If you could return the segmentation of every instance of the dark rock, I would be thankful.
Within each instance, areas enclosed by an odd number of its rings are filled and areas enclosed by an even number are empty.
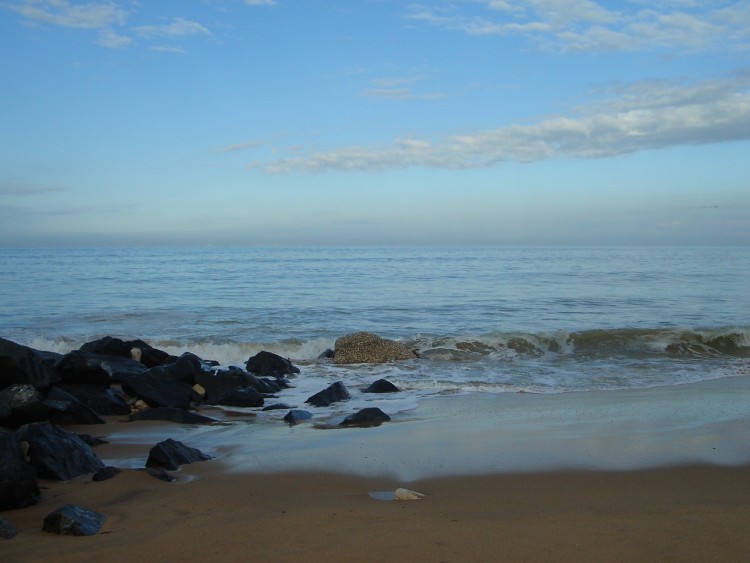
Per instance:
[[[247,372],[262,376],[276,376],[281,377],[300,373],[300,369],[293,365],[289,360],[275,354],[266,351],[262,351],[248,359],[246,365]]]
[[[262,395],[252,387],[246,387],[235,390],[227,396],[221,398],[216,404],[224,406],[243,407],[260,407],[264,405],[264,399]]]
[[[6,540],[11,539],[17,535],[17,530],[10,521],[3,517],[0,517],[0,539]]]
[[[111,376],[108,370],[102,365],[108,357],[84,352],[78,350],[64,355],[56,362],[55,367],[63,382],[70,383],[76,383],[99,384],[108,385],[111,381]]]
[[[72,395],[99,415],[106,416],[112,416],[127,415],[131,413],[131,408],[119,393],[108,386],[80,384],[61,384],[57,386]]]
[[[36,469],[39,476],[56,480],[68,480],[83,474],[94,473],[104,466],[88,444],[83,441],[79,436],[47,422],[38,422],[22,426],[16,433],[19,441],[26,441],[29,445],[28,455],[31,463]]]
[[[369,332],[360,332],[342,337],[336,340],[335,344],[334,363],[338,364],[383,363],[416,358],[418,356],[402,344],[391,340],[385,339]]]
[[[45,420],[49,417],[50,409],[50,405],[45,403],[45,398],[37,388],[30,384],[13,384],[0,391],[0,401],[9,411],[4,420],[4,424],[11,427],[17,427],[27,423]]]
[[[49,532],[64,535],[85,536],[98,534],[106,518],[104,514],[100,513],[79,505],[67,504],[48,515],[44,520],[43,525],[43,530]]]
[[[150,450],[146,465],[148,467],[162,467],[169,470],[174,470],[178,469],[180,465],[212,459],[210,456],[195,448],[190,447],[179,441],[168,439],[157,444]]]
[[[292,407],[286,404],[282,403],[277,403],[263,407],[262,411],[280,410],[291,409]]]
[[[350,399],[350,395],[343,382],[339,381],[332,384],[325,389],[309,397],[305,402],[318,407],[328,406],[333,403]]]
[[[172,482],[176,481],[176,477],[173,476],[168,473],[162,468],[147,468],[146,470],[150,476],[162,481],[167,482]]]
[[[163,378],[146,372],[145,374],[127,377],[122,380],[122,390],[129,395],[144,400],[150,407],[169,407],[186,409],[190,407],[191,401],[199,402],[199,398],[190,384]]]
[[[165,352],[152,347],[148,344],[141,340],[124,341],[118,338],[107,336],[98,340],[87,343],[81,346],[80,350],[86,352],[103,355],[118,356],[128,358],[133,358],[132,349],[137,349],[140,354],[140,363],[149,368],[159,365],[174,362],[176,358]]]
[[[318,356],[318,359],[333,359],[335,354],[333,349],[328,348],[330,349],[327,349]]]
[[[284,420],[288,423],[292,425],[296,424],[303,421],[312,419],[313,415],[309,411],[298,409],[292,409],[284,416]]]
[[[258,392],[265,394],[271,394],[279,392],[283,387],[278,383],[285,380],[279,379],[274,380],[266,378],[262,378],[258,377],[253,379],[255,379],[253,386]]]
[[[76,397],[60,388],[54,386],[48,391],[46,404],[50,409],[50,421],[59,424],[102,424],[106,422],[96,414],[91,408],[79,401]],[[53,400],[55,404],[50,404]]]
[[[18,438],[13,432],[0,428],[0,511],[26,507],[37,503],[40,493],[37,483],[35,470],[26,461]]]
[[[210,424],[218,421],[217,420],[194,412],[176,408],[166,407],[156,407],[143,410],[143,411],[130,415],[129,419],[132,421],[145,420],[156,420],[173,422],[183,424]]]
[[[0,399],[0,423],[1,423],[11,416],[12,412],[12,409],[3,402]]]
[[[107,480],[113,478],[118,475],[122,471],[119,468],[111,466],[105,466],[94,474],[92,477],[92,481],[99,482]]]
[[[204,401],[209,404],[214,404],[222,398],[230,394],[237,389],[249,386],[254,383],[255,379],[239,368],[231,368],[227,370],[217,370],[212,373],[203,372],[195,376],[195,382],[202,387],[207,392]]]
[[[192,386],[196,381],[196,376],[202,373],[202,364],[199,357],[190,353],[185,353],[172,363],[159,365],[149,369],[148,373],[165,378],[190,384]]]
[[[363,391],[365,393],[391,393],[398,392],[401,390],[391,382],[385,379],[379,379],[374,382]]]
[[[58,382],[60,378],[56,371],[47,363],[40,352],[30,348],[5,339],[0,338],[0,390],[12,384],[30,384],[40,391],[44,392],[53,384]]]
[[[347,416],[338,426],[359,426],[364,427],[377,426],[384,422],[387,422],[391,420],[390,416],[385,413],[380,409],[375,407],[371,407],[362,409],[356,413]]]

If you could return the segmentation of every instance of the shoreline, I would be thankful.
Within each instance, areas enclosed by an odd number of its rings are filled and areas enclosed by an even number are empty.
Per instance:
[[[658,561],[746,561],[750,553],[750,467],[683,466],[635,471],[567,471],[443,477],[420,480],[409,485],[427,496],[418,501],[381,501],[370,498],[368,491],[391,490],[401,484],[391,479],[313,472],[266,474],[233,474],[223,462],[211,461],[183,467],[175,484],[158,481],[143,471],[125,470],[115,478],[95,484],[86,476],[66,482],[44,482],[43,500],[36,506],[4,513],[20,531],[14,540],[0,542],[3,561],[23,562],[48,561],[53,554],[56,561],[209,560],[238,561],[259,558],[276,561],[495,561]],[[43,516],[67,502],[79,503],[108,514],[101,534],[83,538],[60,537],[40,531]]]

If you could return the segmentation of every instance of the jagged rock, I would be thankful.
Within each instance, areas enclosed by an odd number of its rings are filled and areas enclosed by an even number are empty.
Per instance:
[[[387,422],[391,420],[390,416],[385,413],[380,409],[375,407],[371,407],[362,409],[356,413],[347,416],[338,426],[360,426],[362,427],[377,426],[384,422]]]
[[[156,407],[146,409],[137,413],[130,415],[129,420],[133,421],[144,420],[156,420],[173,422],[183,424],[210,424],[218,421],[217,420],[194,412],[176,408],[164,407]]]
[[[227,370],[217,370],[212,373],[203,372],[195,376],[195,382],[205,389],[206,393],[204,401],[209,404],[216,404],[217,401],[230,394],[236,389],[249,386],[254,382],[254,378],[239,368],[231,368]]]
[[[155,375],[160,377],[190,384],[192,387],[196,382],[196,376],[202,372],[202,366],[201,359],[195,355],[190,353],[186,353],[181,356],[171,363],[159,365],[149,369],[147,373]]]
[[[77,433],[77,434],[84,442],[90,446],[95,447],[100,445],[104,445],[110,443],[106,440],[98,437],[95,437],[89,434],[85,434]]]
[[[411,359],[417,357],[415,353],[398,342],[382,338],[369,332],[360,332],[342,337],[336,340],[335,344],[334,363],[339,364],[380,363]]]
[[[325,389],[309,397],[305,402],[313,405],[319,407],[327,406],[333,403],[350,399],[350,395],[343,382],[339,381],[332,384]]]
[[[363,392],[366,393],[389,393],[398,392],[401,390],[391,382],[385,379],[379,379],[374,382],[367,387]]]
[[[83,474],[94,473],[104,466],[88,444],[77,435],[47,422],[37,422],[22,426],[16,433],[19,441],[26,441],[29,445],[28,455],[31,463],[36,469],[39,476],[56,480],[68,480]]]
[[[56,371],[45,361],[45,357],[41,352],[5,339],[0,338],[0,389],[13,384],[30,384],[44,393],[52,384],[59,382],[60,378]]]
[[[284,421],[292,425],[296,424],[299,422],[312,419],[313,415],[309,411],[298,409],[291,409],[284,417]]]
[[[37,388],[30,384],[13,384],[0,391],[0,401],[9,411],[5,418],[4,423],[8,426],[13,427],[17,427],[27,423],[40,421],[48,418],[50,410],[50,406],[45,403],[45,398]]]
[[[89,407],[81,402],[73,395],[53,385],[48,392],[46,404],[50,407],[50,421],[59,424],[103,424],[106,422],[101,418]]]
[[[132,350],[137,349],[140,353],[140,358],[138,361],[149,368],[175,361],[176,357],[172,356],[166,352],[153,347],[141,340],[124,341],[115,337],[107,336],[98,340],[87,343],[81,346],[80,350],[86,352],[103,355],[118,356],[126,358],[133,358]]]
[[[106,517],[104,514],[100,513],[79,505],[69,504],[63,506],[51,513],[44,519],[43,526],[43,530],[49,532],[64,535],[85,536],[97,534],[101,529]]]
[[[40,493],[37,483],[36,474],[32,466],[27,463],[21,448],[20,441],[13,432],[0,428],[0,511],[26,507],[37,503]]]
[[[260,407],[264,405],[264,398],[260,393],[251,387],[246,387],[235,390],[227,396],[221,398],[216,404],[224,406],[243,407]]]
[[[110,373],[103,365],[107,357],[79,351],[71,352],[62,356],[55,364],[55,368],[60,375],[63,382],[68,383],[75,383],[98,384],[109,385],[112,379]]]
[[[0,539],[6,540],[11,539],[17,535],[17,530],[10,521],[3,517],[0,517]]]
[[[131,408],[118,392],[108,386],[99,385],[77,384],[59,384],[58,387],[71,394],[98,414],[104,416],[108,416],[127,415],[131,413]]]
[[[300,373],[300,369],[293,365],[289,360],[275,354],[266,351],[262,351],[248,359],[246,365],[247,371],[256,375],[280,377]]]
[[[150,450],[146,465],[148,467],[162,467],[169,470],[174,470],[178,469],[180,465],[212,459],[210,456],[195,448],[190,447],[179,441],[168,439],[157,444]]]
[[[149,373],[135,376],[127,377],[122,380],[122,390],[129,395],[144,400],[150,407],[169,407],[186,409],[190,407],[191,401],[197,402],[200,400],[190,384],[160,377]]]
[[[118,475],[122,471],[119,468],[111,466],[105,466],[94,474],[92,477],[92,481],[99,482],[113,478]]]

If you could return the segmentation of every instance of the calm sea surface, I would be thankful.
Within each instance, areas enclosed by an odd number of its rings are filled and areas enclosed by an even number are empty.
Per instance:
[[[750,345],[750,248],[683,248],[392,247],[386,248],[265,248],[0,250],[0,336],[40,349],[66,352],[103,335],[142,339],[171,353],[191,352],[226,365],[241,364],[262,348],[292,358],[303,370],[300,395],[340,378],[354,385],[385,376],[413,392],[403,405],[429,394],[520,391],[547,393],[660,386],[747,374]],[[316,358],[339,337],[361,329],[404,341],[421,352],[421,359],[392,365],[343,367]]]

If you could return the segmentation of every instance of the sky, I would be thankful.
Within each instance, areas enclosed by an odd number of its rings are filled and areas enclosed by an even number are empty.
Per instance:
[[[0,0],[0,247],[79,246],[497,244],[750,245],[750,0],[437,0],[418,2],[394,0]]]

